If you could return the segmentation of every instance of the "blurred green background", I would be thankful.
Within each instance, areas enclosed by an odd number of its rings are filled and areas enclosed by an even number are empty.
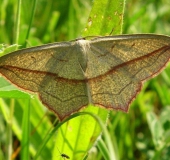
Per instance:
[[[147,82],[146,82],[141,92],[131,106],[128,114],[111,110],[108,122],[108,129],[114,146],[120,160],[143,160],[147,159],[158,160],[156,159],[168,160],[170,156],[170,115],[170,67],[168,66],[159,76]],[[27,43],[27,47],[61,41],[66,41],[80,37],[86,25],[92,5],[92,0],[47,0],[38,0],[36,6],[35,14]],[[16,117],[23,113],[25,103],[31,103],[33,108],[38,111],[36,115],[32,115],[32,121],[35,125],[42,120],[42,116],[47,111],[44,108],[36,98],[30,100],[27,94],[15,91],[13,89],[6,81],[2,80],[0,85],[1,87],[0,94],[3,99],[1,99],[0,108],[0,159],[7,159],[9,153],[12,152],[15,159],[19,159],[19,152],[21,137],[19,137],[21,130],[22,123],[19,124],[14,122],[15,126],[10,131],[9,125],[7,120],[15,104]],[[153,33],[170,35],[170,0],[149,0],[145,1],[141,0],[126,0],[123,29],[123,34],[142,33]],[[0,46],[2,52],[7,46],[5,45],[11,45],[16,43],[16,24],[17,4],[15,0],[0,0],[0,44],[7,44]],[[25,39],[30,21],[29,13],[33,8],[34,0],[25,1],[21,4],[24,6],[22,11],[21,22],[18,44],[21,48],[25,48]],[[88,160],[93,159],[100,160],[104,159],[102,154],[99,150],[98,143],[90,150]],[[48,114],[43,120],[51,127],[55,117],[52,113],[46,113]],[[41,132],[47,128],[40,123],[36,132]],[[47,156],[51,157],[53,147],[50,144],[47,152]],[[4,91],[8,86],[7,91],[11,89],[9,93],[6,92],[8,99],[4,99]],[[37,144],[42,142],[41,136],[37,139],[30,139],[33,141],[37,141]],[[35,154],[35,149],[30,149],[31,154]],[[8,52],[15,49],[9,47],[8,46],[7,51]],[[8,141],[8,136],[12,136],[12,141]],[[13,151],[9,150],[11,144]],[[21,97],[15,101],[15,97]],[[2,105],[7,107],[2,107]]]

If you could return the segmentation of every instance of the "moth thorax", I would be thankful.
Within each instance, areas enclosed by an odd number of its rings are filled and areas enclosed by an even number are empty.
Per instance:
[[[89,50],[90,48],[90,44],[88,40],[80,39],[82,40],[78,40],[77,42],[80,46],[82,50],[82,51],[85,55]]]

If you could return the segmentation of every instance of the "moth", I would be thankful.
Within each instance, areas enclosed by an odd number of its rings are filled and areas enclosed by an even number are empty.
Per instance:
[[[37,94],[44,105],[54,112],[55,112],[59,119],[62,120],[73,113],[90,104],[103,107],[109,109],[121,110],[127,112],[130,104],[141,90],[143,82],[159,74],[164,69],[170,58],[170,36],[147,34],[135,34],[133,35],[124,35],[112,36],[96,37],[89,40],[89,39],[84,38],[67,42],[63,42],[55,43],[19,50],[11,53],[4,56],[0,57],[0,74],[18,87],[23,90],[30,91]]]

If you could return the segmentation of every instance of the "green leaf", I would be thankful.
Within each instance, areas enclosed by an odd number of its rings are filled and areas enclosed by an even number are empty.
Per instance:
[[[27,106],[24,110],[22,124],[22,130],[25,132],[22,132],[21,149],[21,159],[28,160],[30,159],[29,148],[29,139],[30,127],[29,122],[30,118],[29,120],[30,116],[30,101],[29,99],[25,101],[25,106]]]
[[[88,22],[85,29],[83,33],[83,36],[87,36],[110,35],[121,34],[122,30],[123,18],[125,1],[123,0],[95,0],[90,14],[88,20]]]
[[[147,116],[148,122],[152,135],[154,143],[157,148],[161,148],[163,144],[162,145],[163,141],[162,140],[163,130],[162,126],[156,115],[155,116],[154,112],[148,112]]]

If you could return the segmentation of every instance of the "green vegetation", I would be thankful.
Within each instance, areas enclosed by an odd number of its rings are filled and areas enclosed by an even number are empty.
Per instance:
[[[89,115],[84,116],[76,114],[69,118],[74,118],[63,125],[57,121],[55,115],[46,109],[40,102],[37,97],[21,91],[0,77],[0,159],[4,160],[11,159],[11,155],[16,159],[27,160],[35,158],[35,155],[38,160],[54,159],[52,160],[62,159],[59,152],[66,154],[75,160],[83,159],[88,150],[90,149],[87,159],[90,160],[94,159],[97,160],[108,159],[111,154],[115,159],[122,160],[143,160],[147,159],[156,160],[167,160],[170,156],[169,138],[170,132],[170,88],[170,67],[168,66],[160,75],[146,83],[141,92],[131,106],[128,114],[115,111],[110,112],[108,120],[107,127],[109,135],[105,129],[104,134],[96,143],[96,140],[101,130],[98,123],[106,122],[107,116],[107,111],[96,107],[89,107],[83,111],[93,112],[101,119],[97,121]],[[122,14],[123,1],[119,0],[114,0],[114,3],[109,0],[95,1],[95,5],[93,6],[92,0],[50,0],[46,1],[42,0],[37,1],[33,0],[28,0],[18,1],[18,5],[15,0],[0,0],[0,45],[0,52],[1,56],[18,48],[22,48],[60,41],[66,41],[84,36],[93,35],[120,34],[121,28],[123,33],[145,33],[170,34],[170,4],[169,0],[151,0],[145,1],[131,0],[127,0],[124,12],[123,30],[119,21]],[[97,16],[108,16],[113,21],[106,20],[100,21]],[[91,25],[91,21],[95,22],[90,29],[87,25]],[[94,18],[96,13],[96,19],[89,19],[89,14]],[[112,139],[111,144],[108,143],[108,136]],[[83,30],[87,27],[87,33]],[[21,10],[19,15],[18,6]],[[120,2],[122,5],[119,9]]]

